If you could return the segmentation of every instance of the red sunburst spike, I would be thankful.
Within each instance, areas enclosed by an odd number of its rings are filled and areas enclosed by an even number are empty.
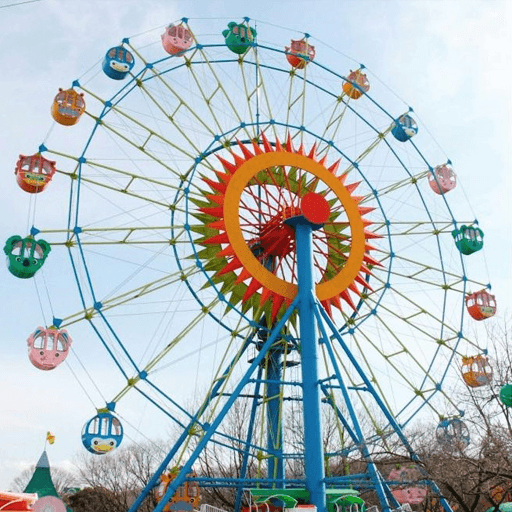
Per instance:
[[[361,181],[360,182],[356,182],[346,185],[345,186],[346,189],[351,193],[360,185]]]
[[[352,198],[357,205],[365,198],[362,196],[352,196]]]
[[[275,146],[275,151],[283,152],[283,148],[281,142],[276,137]]]
[[[236,164],[236,168],[240,167],[241,165],[245,163],[246,160],[238,155],[237,153],[232,153],[232,155],[234,158]]]
[[[232,261],[226,264],[224,268],[220,269],[215,275],[220,276],[236,270],[242,267],[243,266],[239,259],[235,256]]]
[[[219,218],[223,218],[224,214],[223,211],[223,207],[219,206],[217,207],[200,207],[199,210],[200,211],[208,215]]]
[[[366,254],[363,256],[363,260],[367,263],[376,266],[383,267],[382,263],[368,254]]]
[[[352,283],[349,285],[349,289],[360,297],[362,297],[362,293],[361,292],[354,283]]]
[[[260,147],[257,141],[256,140],[252,140],[252,144],[255,155],[263,154],[263,152]]]
[[[244,155],[246,159],[249,159],[255,156],[248,148],[237,139],[236,140],[238,145]]]
[[[218,159],[221,163],[223,167],[228,173],[233,174],[237,170],[237,166],[218,155],[216,155]]]
[[[205,183],[209,185],[212,190],[217,191],[224,194],[228,186],[224,183],[220,182],[204,177],[205,178],[202,178]]]
[[[304,145],[305,144],[301,143],[298,150],[297,149],[298,154],[303,155],[305,155],[305,152]]]
[[[229,243],[229,245],[217,253],[216,256],[218,258],[235,256],[235,252],[231,245]]]
[[[348,175],[348,172],[343,172],[338,178],[340,182],[344,185]]]
[[[286,143],[286,151],[290,152],[294,152],[294,148],[292,139],[290,133],[288,133]]]
[[[251,277],[252,277],[250,273],[247,269],[243,268],[240,274],[237,278],[235,282],[235,284],[239,284]]]
[[[252,297],[262,286],[254,277],[249,284],[242,298],[242,303],[244,303]]]
[[[339,159],[331,165],[328,169],[332,174],[335,174],[337,171],[339,167],[341,160],[342,159]]]
[[[308,155],[307,154],[308,158],[314,159],[314,158],[316,154],[316,142],[315,142],[312,147]]]
[[[262,131],[261,136],[266,154],[267,153],[272,152],[274,151],[271,144],[269,142],[264,132],[263,133]]]
[[[331,319],[332,319],[332,313],[331,304],[329,299],[327,299],[322,301],[321,302],[321,303],[324,308]]]
[[[358,275],[355,277],[355,281],[364,287],[368,289],[373,292],[374,292],[374,290],[370,285],[362,276]]]
[[[216,229],[220,231],[221,230],[225,231],[226,229],[225,225],[224,220],[221,219],[207,224],[206,227],[209,228]]]
[[[229,243],[229,239],[227,233],[220,233],[203,241],[202,244],[211,245],[227,243]]]
[[[220,182],[226,185],[228,184],[232,176],[232,175],[227,173],[223,173],[219,171],[215,171],[215,173]]]
[[[319,161],[318,159],[318,163],[323,166],[325,166],[325,163],[327,159],[327,155],[324,155]]]
[[[224,200],[225,196],[224,195],[210,194],[205,194],[206,197],[212,202],[217,204],[221,206],[224,204]]]
[[[375,277],[375,276],[369,268],[363,263],[361,265],[361,271],[370,276]]]
[[[367,243],[365,245],[365,252],[372,251],[378,250],[377,249],[377,248]]]
[[[376,239],[383,238],[383,235],[378,234],[367,230],[364,230],[365,239]]]
[[[356,307],[352,300],[351,296],[350,295],[347,290],[345,290],[340,293],[340,297],[355,311],[356,311]]]
[[[342,306],[340,298],[338,295],[336,295],[330,299],[332,305],[334,306],[341,311],[342,311]]]
[[[280,295],[276,294],[272,294],[272,302],[271,319],[272,323],[274,321],[284,301],[284,297]]]
[[[272,293],[270,289],[266,288],[265,287],[262,291],[260,298],[259,305],[262,306],[265,304],[270,297]]]
[[[361,215],[365,215],[372,212],[377,208],[373,207],[365,207],[359,206],[358,208]]]

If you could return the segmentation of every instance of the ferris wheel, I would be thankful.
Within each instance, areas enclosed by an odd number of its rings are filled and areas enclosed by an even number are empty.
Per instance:
[[[277,498],[286,504],[304,501],[330,511],[345,498],[375,492],[383,511],[400,507],[399,481],[379,472],[375,451],[394,442],[419,467],[421,463],[405,434],[417,419],[436,417],[438,442],[464,449],[470,437],[450,388],[459,366],[467,386],[488,385],[493,376],[485,351],[465,333],[467,319],[483,320],[496,312],[496,302],[485,284],[466,275],[465,259],[483,247],[483,231],[469,219],[457,219],[447,199],[458,182],[450,161],[426,135],[414,111],[388,90],[365,67],[310,37],[246,19],[211,29],[218,21],[183,19],[167,26],[161,36],[127,39],[107,51],[99,66],[57,93],[51,109],[56,126],[34,155],[21,155],[15,170],[19,186],[43,202],[58,181],[70,200],[52,228],[38,207],[29,236],[13,235],[4,247],[13,276],[57,281],[61,269],[52,267],[52,255],[67,251],[81,306],[74,311],[47,309],[53,320],[35,330],[28,340],[31,363],[42,370],[54,369],[69,356],[74,325],[87,322],[99,341],[93,346],[73,337],[74,354],[105,349],[125,383],[119,390],[103,390],[110,397],[85,425],[81,440],[90,452],[102,455],[118,447],[123,438],[123,398],[137,393],[183,432],[132,509],[136,509],[151,489],[165,481],[156,511],[166,510],[182,483],[234,488],[237,512],[248,488],[257,506]],[[240,461],[237,474],[229,478],[194,473],[194,465],[210,445]],[[368,468],[357,474],[332,474],[332,468],[358,452]],[[207,390],[192,408],[180,394],[183,387],[198,388],[197,381]],[[237,404],[246,403],[244,423],[235,433],[229,420]],[[422,483],[438,493],[436,485],[425,477]],[[332,427],[326,440],[325,425]],[[336,71],[325,63],[336,62]]]

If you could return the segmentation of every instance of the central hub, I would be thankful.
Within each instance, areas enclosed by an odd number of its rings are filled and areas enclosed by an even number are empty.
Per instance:
[[[282,209],[280,213],[269,220],[262,225],[259,238],[252,240],[250,244],[253,252],[256,256],[262,256],[265,258],[283,258],[294,251],[295,245],[294,229],[284,221],[289,218],[294,217],[302,214],[300,207],[290,206]]]

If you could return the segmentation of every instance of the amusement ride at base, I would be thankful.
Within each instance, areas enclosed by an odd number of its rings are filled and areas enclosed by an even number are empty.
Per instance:
[[[33,278],[49,291],[62,270],[51,265],[57,251],[67,251],[81,306],[75,311],[54,311],[55,304],[40,304],[52,319],[28,336],[29,359],[39,370],[52,370],[87,351],[104,350],[126,383],[121,390],[107,390],[110,397],[84,425],[82,441],[88,451],[102,456],[118,447],[131,426],[123,428],[123,397],[137,394],[182,432],[130,510],[134,512],[153,488],[160,502],[154,510],[191,510],[200,504],[200,488],[223,487],[235,493],[235,512],[313,506],[320,512],[363,509],[366,496],[375,495],[383,512],[422,502],[428,496],[438,499],[446,512],[452,509],[425,471],[406,434],[416,419],[437,418],[435,437],[444,450],[464,450],[471,437],[449,387],[455,373],[470,387],[488,386],[493,374],[485,351],[467,334],[466,324],[494,316],[497,304],[489,286],[466,275],[466,258],[483,248],[483,232],[476,221],[455,218],[446,196],[457,194],[457,180],[451,161],[436,146],[423,153],[419,146],[430,143],[414,111],[395,96],[362,65],[337,52],[306,34],[289,41],[286,30],[247,19],[214,28],[219,20],[190,20],[183,18],[152,38],[147,33],[108,49],[96,68],[57,93],[50,110],[56,124],[34,155],[20,155],[14,171],[21,191],[32,196],[33,224],[28,235],[12,235],[5,244],[9,272],[21,279]],[[69,184],[67,208],[58,227],[52,228],[38,205],[65,199],[53,196],[55,181]],[[226,464],[236,463],[236,471],[228,476],[201,474],[198,462],[209,449]],[[179,393],[187,380],[191,391],[199,375],[211,375],[205,394],[194,408]],[[381,455],[391,448],[411,462],[390,471]],[[76,338],[78,322],[89,324],[98,344]],[[73,153],[67,148],[72,130],[74,143],[83,136],[82,149]],[[239,429],[233,429],[233,413],[246,411]],[[350,468],[351,457],[364,461],[354,473]],[[502,400],[511,402],[512,391],[504,386]]]

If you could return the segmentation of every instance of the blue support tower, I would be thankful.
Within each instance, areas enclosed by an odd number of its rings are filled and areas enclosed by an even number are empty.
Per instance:
[[[242,455],[241,475],[233,478],[199,478],[200,485],[227,487],[236,489],[235,512],[241,512],[243,490],[249,488],[254,492],[267,493],[268,499],[275,499],[282,505],[296,491],[307,494],[309,503],[316,506],[318,512],[333,510],[332,493],[342,493],[355,486],[362,490],[372,490],[378,498],[381,512],[391,512],[401,506],[392,494],[392,486],[400,483],[387,482],[380,473],[370,451],[351,398],[349,387],[345,384],[334,351],[341,349],[347,363],[352,366],[364,384],[364,390],[372,395],[376,404],[407,451],[412,462],[422,464],[401,429],[347,345],[333,322],[316,298],[313,268],[313,231],[319,227],[300,215],[285,220],[295,231],[298,285],[297,295],[275,326],[258,343],[258,352],[217,415],[210,423],[202,423],[201,417],[209,403],[215,399],[234,366],[238,364],[249,343],[245,344],[242,351],[231,362],[181,436],[128,512],[136,512],[150,491],[158,484],[160,476],[186,442],[192,429],[199,425],[204,432],[153,512],[161,512],[191,471],[194,464],[209,442],[213,442],[219,427],[230,409],[249,384],[255,384],[253,399],[246,440],[239,450]],[[298,313],[300,338],[297,343],[301,361],[304,440],[304,478],[288,479],[285,470],[286,456],[283,449],[283,421],[280,404],[285,384],[283,380],[282,346],[286,343],[282,334],[288,321],[294,313]],[[348,414],[342,413],[335,404],[331,405],[366,464],[366,473],[326,477],[321,415],[321,396],[326,397],[328,404],[329,388],[340,390]],[[268,433],[266,450],[268,475],[257,479],[248,477],[247,470],[251,451],[254,447],[253,432],[256,410],[260,404],[266,407]],[[325,347],[327,356],[334,371],[331,384],[321,380],[319,370],[319,348],[322,343]],[[452,512],[450,506],[435,483],[429,480],[425,473],[424,485],[428,485],[439,497],[440,502],[446,512]],[[355,490],[351,496],[362,503]],[[265,393],[260,395],[260,383],[265,387]]]

